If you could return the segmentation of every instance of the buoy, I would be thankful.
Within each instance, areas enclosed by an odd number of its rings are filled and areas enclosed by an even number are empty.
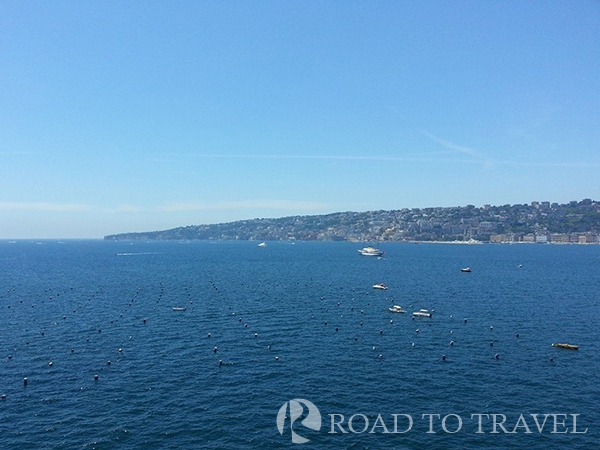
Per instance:
[[[446,355],[443,355],[442,357],[442,361],[443,359],[444,361],[447,359]]]
[[[278,355],[277,357],[276,355],[275,360],[278,361],[279,359]]]
[[[414,342],[410,345],[413,347],[415,347],[415,343]]]
[[[335,329],[336,332],[340,330],[339,329],[337,326]]]
[[[5,400],[6,399],[6,395],[3,394],[1,397],[2,400]]]
[[[519,338],[519,333],[517,333],[516,336],[516,338]]]
[[[550,362],[554,362],[554,359],[552,358],[550,358]]]
[[[208,333],[207,336],[209,339],[211,337],[211,333]]]
[[[222,366],[223,365],[223,361],[221,360],[219,360],[219,366]]]
[[[98,381],[99,377],[98,375],[95,375],[94,378],[95,381]]]
[[[48,364],[48,366],[51,366],[49,367],[53,366],[53,362],[51,360]]]
[[[28,383],[28,379],[26,376],[23,380],[24,387],[25,385],[26,387]]]
[[[384,356],[381,354],[379,354],[379,358],[382,359]]]
[[[416,333],[420,333],[418,332],[421,330],[417,329],[415,331]]]
[[[122,348],[119,348],[118,351],[120,353],[122,353]]]
[[[490,342],[490,346],[493,346],[495,344],[492,342]]]
[[[326,321],[325,320],[324,325],[328,325],[328,322]]]
[[[255,338],[259,336],[258,335],[256,332],[254,335]]]
[[[495,354],[494,358],[497,359],[501,358],[499,357],[501,356],[497,353],[498,354]]]
[[[465,323],[467,323],[467,319],[465,317],[464,322]]]
[[[383,330],[380,330],[380,334],[383,334]]]
[[[494,329],[493,326],[490,326],[490,330],[493,330]]]
[[[453,346],[454,345],[454,341],[450,341],[450,345]]]
[[[217,347],[214,347],[213,352],[216,353],[217,353],[218,350]]]

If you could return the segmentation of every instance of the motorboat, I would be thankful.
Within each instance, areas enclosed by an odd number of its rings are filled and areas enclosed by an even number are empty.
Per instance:
[[[368,246],[358,250],[359,253],[364,256],[374,256],[378,257],[382,256],[385,252],[379,249],[372,246]]]
[[[266,242],[262,242],[258,244],[258,247],[267,247],[267,246]]]
[[[465,267],[467,268],[461,268],[461,272],[466,272],[464,273],[472,272],[472,271],[470,267]]]
[[[372,286],[375,289],[386,290],[389,288],[383,283],[379,283]]]
[[[186,311],[186,307],[173,307],[173,309],[172,307],[173,311]]]
[[[555,346],[554,347],[572,350],[577,350],[580,348],[576,345],[574,345],[566,343],[556,343],[551,345]]]
[[[406,310],[403,310],[400,305],[395,305],[389,308],[388,309],[389,312],[398,313],[406,313]]]
[[[413,316],[418,317],[432,317],[432,313],[430,312],[426,309],[419,309],[421,310],[412,313]]]

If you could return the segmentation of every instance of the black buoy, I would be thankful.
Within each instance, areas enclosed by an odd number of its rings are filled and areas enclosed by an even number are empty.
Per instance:
[[[498,360],[500,357],[501,356],[497,353],[498,354],[495,354],[494,358]]]
[[[446,361],[447,359],[446,355],[443,355],[442,358],[442,360]]]
[[[98,381],[99,377],[98,375],[95,375],[94,378],[95,381]]]
[[[24,387],[25,386],[29,385],[28,384],[28,379],[26,376],[23,380]]]

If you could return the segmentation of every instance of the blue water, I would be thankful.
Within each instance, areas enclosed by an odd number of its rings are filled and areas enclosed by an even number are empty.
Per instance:
[[[167,242],[41,241],[0,242],[0,395],[0,449],[195,449],[314,448],[481,449],[485,448],[594,449],[600,445],[600,342],[600,246],[386,244],[384,259],[360,256],[357,243],[270,243],[264,249],[251,242]],[[296,420],[293,430],[311,441],[301,445],[292,443],[289,419],[281,436],[275,423],[280,406],[295,398],[311,400],[319,409],[323,420],[321,430],[308,429]],[[343,414],[346,422],[353,415],[364,414],[371,424],[365,433],[330,433],[330,414]],[[505,414],[507,431],[512,431],[521,413],[533,432],[493,433],[491,418],[483,418],[481,434],[471,414]],[[379,413],[391,432],[394,414],[409,414],[415,421],[407,433],[383,433],[382,426],[369,432]],[[530,414],[568,414],[566,422],[553,433],[552,417],[539,433]],[[410,312],[423,308],[435,310],[433,317],[412,320]],[[553,341],[580,344],[579,352],[552,348]],[[440,419],[449,414],[446,429],[457,430],[457,415],[464,423],[456,433],[444,432]],[[386,309],[397,303],[410,313],[393,315]],[[422,414],[440,414],[429,434],[429,419]],[[355,416],[354,431],[362,431],[363,416]],[[383,281],[390,289],[378,292],[370,286]],[[572,414],[577,414],[577,432],[572,433]],[[399,419],[398,430],[408,427],[406,420]],[[473,273],[459,272],[468,265]]]

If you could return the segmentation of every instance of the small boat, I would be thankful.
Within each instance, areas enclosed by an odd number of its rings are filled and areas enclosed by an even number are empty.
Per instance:
[[[358,250],[358,252],[365,256],[375,256],[379,257],[383,255],[385,252],[379,249],[372,246],[368,246]]]
[[[173,311],[186,311],[186,307],[173,307],[173,309],[172,307]]]
[[[560,348],[572,350],[577,350],[580,348],[576,345],[574,345],[566,343],[555,343],[551,345],[558,348]]]
[[[412,313],[413,316],[418,317],[432,317],[432,313],[430,312],[426,309],[419,309],[421,310]]]
[[[395,305],[389,308],[388,309],[389,312],[398,313],[406,313],[406,310],[403,310],[400,305]]]
[[[472,271],[470,267],[465,267],[467,268],[463,268],[462,267],[461,272],[465,272],[467,273]]]
[[[267,246],[266,242],[262,242],[258,244],[258,247],[267,247]]]
[[[372,286],[375,289],[386,290],[389,288],[383,283],[379,283]]]

